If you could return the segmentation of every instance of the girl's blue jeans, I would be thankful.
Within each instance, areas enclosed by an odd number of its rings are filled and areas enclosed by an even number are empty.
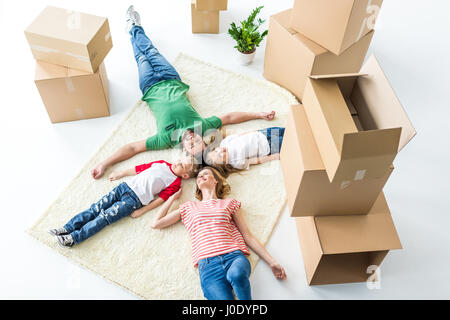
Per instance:
[[[266,136],[269,143],[270,149],[270,154],[275,154],[280,153],[284,135],[285,128],[281,127],[269,127],[271,128],[266,128],[258,131],[262,133]]]

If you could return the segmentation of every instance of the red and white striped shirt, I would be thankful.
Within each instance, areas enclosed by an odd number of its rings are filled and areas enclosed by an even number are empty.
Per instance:
[[[250,252],[245,243],[242,235],[233,221],[232,216],[240,208],[241,203],[235,199],[212,199],[200,202],[188,201],[180,206],[181,219],[189,234],[191,241],[193,262],[195,268],[198,264],[198,261],[202,259],[217,256],[237,250],[241,250],[245,255],[249,255]]]

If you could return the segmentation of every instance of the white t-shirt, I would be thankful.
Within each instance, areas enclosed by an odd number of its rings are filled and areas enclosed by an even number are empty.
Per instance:
[[[137,175],[127,181],[128,186],[134,191],[143,205],[147,205],[158,195],[165,201],[168,197],[179,189],[181,184],[181,178],[177,176],[172,172],[170,163],[160,160],[161,161],[156,161],[146,164],[138,166],[135,168]]]
[[[266,156],[270,153],[270,147],[267,139],[265,135],[258,131],[247,133],[248,134],[239,135],[235,134],[228,136],[221,141],[220,147],[226,147],[228,152],[228,158],[227,163],[238,169],[248,169],[249,165],[247,159],[250,158]]]

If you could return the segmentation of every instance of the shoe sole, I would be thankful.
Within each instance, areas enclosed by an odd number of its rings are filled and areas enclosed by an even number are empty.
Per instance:
[[[61,234],[54,233],[50,230],[46,231],[51,235],[57,237],[55,236],[62,235],[66,235],[70,233],[59,233]]]

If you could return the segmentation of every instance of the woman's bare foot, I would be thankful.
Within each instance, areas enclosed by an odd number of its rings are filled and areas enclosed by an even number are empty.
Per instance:
[[[275,111],[271,111],[270,113],[268,112],[261,112],[261,119],[269,121],[272,121],[275,117]]]

